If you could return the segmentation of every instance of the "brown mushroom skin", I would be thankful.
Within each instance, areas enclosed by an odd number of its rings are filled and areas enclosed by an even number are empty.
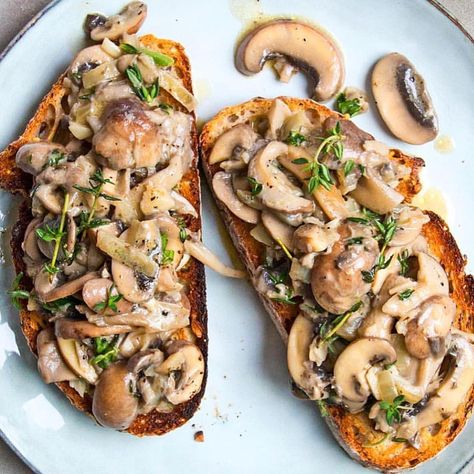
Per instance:
[[[109,104],[103,114],[104,126],[94,135],[93,142],[95,150],[100,156],[101,164],[114,170],[155,166],[159,158],[155,151],[158,146],[158,127],[147,116],[141,104],[136,99],[119,99]]]
[[[94,392],[92,408],[93,415],[101,425],[118,430],[123,430],[129,427],[137,415],[138,409],[138,398],[134,396],[130,389],[130,384],[133,383],[133,374],[128,371],[126,362],[119,362],[111,365],[102,373],[96,386]]]
[[[341,314],[347,311],[365,294],[370,290],[370,284],[363,281],[362,271],[370,271],[374,265],[379,252],[378,244],[372,237],[364,237],[362,245],[346,246],[346,239],[351,236],[351,224],[344,223],[338,227],[338,232],[341,237],[333,246],[331,252],[323,255],[318,255],[315,259],[311,279],[312,292],[318,304],[331,313],[336,314]]]
[[[345,71],[343,56],[333,39],[322,31],[302,22],[285,19],[279,19],[261,25],[246,35],[238,48],[235,61],[237,69],[243,74],[250,75],[260,72],[267,60],[278,58],[305,72],[310,82],[316,100],[324,101],[334,96],[341,88],[344,81]]]

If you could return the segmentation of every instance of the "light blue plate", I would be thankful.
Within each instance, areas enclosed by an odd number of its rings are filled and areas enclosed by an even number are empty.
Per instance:
[[[20,330],[16,313],[4,295],[12,279],[7,236],[3,243],[7,262],[0,275],[0,428],[5,438],[35,471],[51,474],[120,473],[276,473],[367,472],[345,455],[334,441],[313,405],[290,396],[283,344],[248,283],[227,280],[208,270],[208,297],[210,340],[208,389],[200,410],[189,424],[163,437],[141,439],[97,427],[91,419],[76,411],[56,388],[42,383]],[[262,9],[266,15],[295,14],[321,24],[338,39],[346,55],[347,84],[365,88],[369,69],[381,55],[395,50],[407,55],[425,76],[439,115],[441,133],[450,135],[457,144],[454,152],[447,155],[438,154],[431,143],[421,147],[404,146],[387,134],[374,112],[357,118],[356,122],[381,140],[426,158],[426,184],[445,190],[451,228],[464,252],[474,256],[473,185],[474,180],[473,145],[474,117],[474,45],[444,14],[426,0],[294,0],[290,9],[288,0],[245,0],[167,1],[149,0],[149,17],[141,31],[183,42],[191,59],[201,121],[209,118],[221,108],[260,95],[268,96],[285,95],[306,96],[305,80],[296,76],[288,86],[277,82],[269,69],[250,79],[242,76],[233,68],[233,50],[245,16],[245,8]],[[116,12],[126,0],[63,0],[50,8],[24,33],[0,63],[0,146],[9,143],[22,129],[44,93],[85,41],[81,28],[86,13],[94,11]],[[474,422],[443,454],[420,469],[420,473],[450,473],[462,469],[473,454]],[[228,260],[214,205],[204,188],[204,242]],[[7,228],[15,219],[14,200],[4,193],[0,197],[0,225]],[[206,442],[193,442],[193,432],[202,428]]]

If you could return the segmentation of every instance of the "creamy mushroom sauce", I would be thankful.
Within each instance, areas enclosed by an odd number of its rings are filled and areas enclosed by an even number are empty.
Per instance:
[[[281,304],[300,308],[288,338],[288,366],[294,383],[309,399],[343,406],[351,412],[366,411],[375,429],[401,441],[418,445],[417,433],[422,429],[437,424],[456,411],[474,381],[474,350],[466,335],[452,327],[457,307],[449,295],[449,284],[445,271],[431,252],[421,231],[429,219],[420,209],[405,204],[403,197],[396,189],[401,179],[410,172],[406,167],[389,159],[390,150],[346,120],[329,118],[322,122],[318,114],[308,111],[292,112],[283,100],[276,99],[267,115],[254,117],[246,122],[240,120],[217,139],[209,159],[211,164],[220,163],[221,169],[213,177],[214,192],[233,214],[253,226],[251,236],[265,245],[266,253],[255,277],[256,288],[266,297]]]
[[[146,5],[134,1],[119,14],[108,19],[98,15],[89,15],[86,26],[92,38],[102,42],[82,50],[73,61],[62,84],[66,90],[63,115],[54,142],[36,141],[24,145],[17,153],[17,166],[33,176],[32,203],[33,219],[27,229],[23,244],[26,273],[34,282],[27,309],[39,311],[49,324],[38,336],[38,368],[46,383],[67,381],[82,395],[86,392],[93,396],[93,414],[102,425],[125,430],[140,413],[173,411],[173,407],[188,401],[201,390],[206,364],[190,327],[189,287],[179,277],[179,272],[190,260],[190,254],[204,251],[198,235],[187,228],[187,223],[198,217],[197,210],[179,191],[179,183],[195,159],[192,147],[193,115],[176,110],[159,91],[160,86],[191,112],[195,102],[176,74],[170,57],[144,49],[138,37],[127,33],[136,31],[146,15]]]

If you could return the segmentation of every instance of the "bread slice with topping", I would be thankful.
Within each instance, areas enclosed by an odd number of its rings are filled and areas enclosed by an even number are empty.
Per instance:
[[[96,32],[102,30],[104,42],[80,52],[66,73],[61,76],[41,102],[22,135],[0,154],[0,188],[23,197],[11,240],[12,256],[17,273],[24,275],[15,289],[30,293],[28,298],[12,292],[20,306],[21,327],[31,351],[39,357],[39,370],[47,382],[55,382],[75,407],[96,418],[102,424],[139,436],[164,434],[186,422],[197,410],[204,392],[207,375],[207,319],[204,269],[202,264],[190,256],[183,247],[186,240],[199,241],[201,229],[197,139],[190,64],[183,47],[177,42],[148,35],[140,38],[125,33],[113,38],[129,45],[121,48],[108,38],[121,24],[122,16],[129,24],[135,18],[144,19],[145,4],[134,2],[117,17],[89,19]],[[77,239],[69,262],[63,237],[55,262],[48,232],[52,231],[53,245],[61,232],[68,235],[75,228]],[[87,259],[77,262],[78,244]],[[166,206],[153,208],[153,202],[158,196]],[[78,161],[84,161],[83,173],[75,174]],[[120,237],[133,229],[135,241]],[[177,182],[170,183],[165,179],[169,170]],[[124,137],[123,146],[114,146],[113,141]],[[54,213],[55,199],[63,212]],[[65,216],[66,226],[62,226],[57,218]],[[160,87],[155,82],[157,73],[161,78]],[[44,272],[43,287],[38,281]]]
[[[466,263],[445,223],[436,214],[411,207],[409,203],[420,188],[419,174],[424,161],[387,148],[340,115],[311,100],[281,97],[274,99],[257,98],[223,110],[205,125],[200,136],[200,151],[204,170],[225,224],[263,304],[288,347],[289,371],[297,391],[317,403],[335,438],[350,456],[365,466],[384,471],[397,471],[412,468],[436,455],[460,433],[471,413],[473,401],[474,360],[473,337],[474,280],[463,272]]]

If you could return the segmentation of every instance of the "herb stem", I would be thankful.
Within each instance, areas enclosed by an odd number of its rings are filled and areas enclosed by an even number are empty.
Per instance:
[[[278,239],[275,239],[278,244],[289,259],[292,260],[293,257],[291,253],[284,243],[283,243],[281,239],[277,238]]]
[[[58,232],[59,232],[59,238],[55,241],[55,245],[51,262],[51,268],[55,268],[63,236],[62,233],[63,233],[66,219],[66,215],[69,208],[70,195],[69,193],[65,193],[63,206],[61,216],[60,224]]]
[[[351,309],[345,313],[339,322],[324,336],[323,341],[326,342],[344,325],[352,314],[360,308],[361,304],[361,302],[357,302]]]

